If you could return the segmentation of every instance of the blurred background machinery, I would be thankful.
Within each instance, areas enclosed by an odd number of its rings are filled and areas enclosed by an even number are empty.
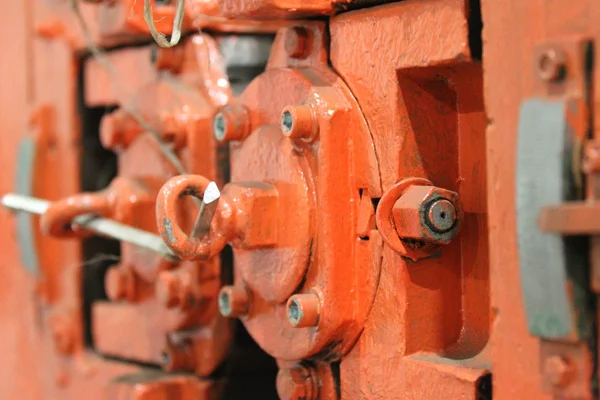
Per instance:
[[[0,377],[0,396],[7,399],[343,399],[489,400],[494,399],[597,399],[596,294],[599,290],[597,182],[599,151],[594,124],[597,68],[594,57],[600,6],[591,1],[343,0],[95,0],[29,0],[4,4],[1,25],[7,55],[0,65],[1,238],[0,348],[4,356]]]

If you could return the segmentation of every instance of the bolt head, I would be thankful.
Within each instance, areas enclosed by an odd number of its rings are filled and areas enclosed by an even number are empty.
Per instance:
[[[242,317],[248,313],[249,305],[249,298],[247,290],[243,287],[233,286],[224,286],[220,291],[218,297],[218,305],[220,313],[225,317],[232,318]]]
[[[565,77],[566,71],[566,56],[562,50],[553,48],[548,48],[540,53],[537,60],[537,66],[538,76],[545,81],[556,81],[561,80]]]
[[[320,317],[320,301],[318,296],[312,292],[307,294],[299,294],[291,296],[288,301],[286,306],[287,310],[287,315],[288,321],[292,327],[300,328],[305,327],[313,327],[318,325]]]
[[[282,111],[280,124],[283,135],[291,139],[302,139],[305,141],[312,141],[318,134],[319,127],[311,106],[304,104],[301,105],[287,106]]]
[[[456,210],[453,204],[448,199],[440,199],[434,201],[428,206],[427,221],[432,228],[437,231],[442,233],[451,230],[456,222],[457,215],[456,214]]]
[[[248,110],[242,104],[229,104],[222,107],[214,116],[212,126],[215,139],[220,142],[225,142],[235,140],[244,140],[250,133],[250,119]]]
[[[392,213],[396,232],[401,239],[408,239],[433,244],[447,244],[456,236],[460,227],[461,212],[458,207],[459,201],[457,193],[433,186],[418,186],[414,185],[407,188],[393,206]]]

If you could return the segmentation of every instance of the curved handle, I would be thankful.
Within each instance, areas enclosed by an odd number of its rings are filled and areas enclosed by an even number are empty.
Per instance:
[[[71,196],[51,204],[41,217],[40,222],[41,227],[44,232],[52,236],[61,237],[85,237],[91,235],[91,233],[79,229],[71,223],[75,218],[82,215],[89,214],[105,217],[111,213],[112,207],[108,192],[99,192],[97,193],[83,193]]]
[[[227,243],[227,234],[233,218],[233,209],[229,203],[221,197],[218,204],[218,209],[208,234],[198,238],[187,235],[177,223],[177,208],[179,199],[188,195],[201,199],[211,181],[199,175],[180,175],[172,178],[164,184],[159,192],[156,205],[156,215],[159,232],[168,247],[181,259],[190,260],[207,259],[219,253]]]

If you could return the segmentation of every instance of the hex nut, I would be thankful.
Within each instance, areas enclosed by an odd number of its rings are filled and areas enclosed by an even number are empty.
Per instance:
[[[255,248],[268,247],[277,243],[277,228],[279,220],[278,209],[278,190],[272,185],[259,182],[245,182],[241,183],[228,183],[223,190],[223,196],[232,200],[232,203],[236,205],[237,211],[235,219],[235,237],[232,241],[235,246],[239,248]]]
[[[459,230],[462,214],[459,205],[458,193],[432,186],[419,186],[413,185],[408,188],[394,204],[392,212],[394,222],[397,233],[400,238],[422,241],[437,244],[447,244],[455,237]]]

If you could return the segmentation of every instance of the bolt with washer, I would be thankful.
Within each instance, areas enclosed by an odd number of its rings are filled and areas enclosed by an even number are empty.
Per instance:
[[[313,293],[309,293],[305,294],[299,294],[291,296],[286,304],[288,321],[292,327],[300,328],[307,327],[314,327],[318,325],[320,317],[320,301],[318,296]]]
[[[447,244],[456,236],[459,230],[462,214],[459,208],[459,198],[457,193],[433,186],[412,185],[405,190],[393,206],[392,213],[394,225],[398,237],[404,240],[409,239],[431,244]]]

